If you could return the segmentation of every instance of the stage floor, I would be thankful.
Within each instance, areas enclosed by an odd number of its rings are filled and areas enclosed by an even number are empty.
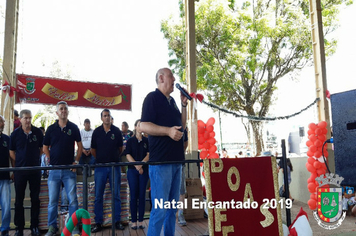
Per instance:
[[[205,218],[204,219],[192,220],[187,221],[187,226],[180,226],[177,222],[176,225],[176,229],[175,236],[193,236],[208,235],[208,220],[209,219]],[[144,221],[146,227],[145,228],[145,229],[132,230],[130,227],[126,226],[124,230],[116,230],[115,233],[116,236],[145,236],[147,235],[147,231],[149,219]],[[111,236],[112,234],[111,227],[106,227],[103,231],[96,233],[92,233],[91,236]],[[24,236],[31,236],[30,230],[25,230],[24,232]],[[11,230],[10,232],[10,236],[12,236],[15,234],[15,230]],[[47,232],[43,230],[42,235],[43,235]],[[58,236],[61,233],[57,233]],[[161,235],[163,236],[163,232]]]
[[[356,235],[356,217],[351,216],[347,216],[340,227],[336,229],[332,230],[326,230],[319,226],[314,218],[312,211],[309,209],[308,205],[302,202],[296,200],[293,202],[293,206],[291,210],[291,218],[293,222],[301,207],[307,212],[310,224],[313,231],[313,236],[347,236]],[[182,236],[207,235],[208,229],[208,219],[205,218],[203,219],[187,221],[187,226],[182,227],[176,222],[176,236]],[[132,230],[127,225],[124,231],[116,230],[115,233],[116,236],[143,236],[147,235],[147,231],[148,225],[149,220],[144,220],[146,228],[143,230],[140,229],[136,230]],[[111,236],[111,227],[105,228],[102,232],[90,235],[94,236]],[[283,209],[282,214],[282,219],[285,224],[286,221],[285,212]],[[30,236],[30,231],[25,229],[24,236]],[[15,234],[15,230],[11,230],[9,235],[13,236]],[[46,233],[44,230],[43,235]],[[163,236],[163,232],[161,235]]]

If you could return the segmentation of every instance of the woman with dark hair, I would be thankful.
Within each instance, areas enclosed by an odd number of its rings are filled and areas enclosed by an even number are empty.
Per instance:
[[[132,223],[131,228],[135,230],[138,228],[144,229],[143,220],[145,208],[145,200],[146,188],[149,177],[148,172],[148,165],[132,165],[128,167],[127,175],[130,191],[130,201],[131,221]],[[126,149],[126,157],[129,162],[147,162],[149,159],[149,154],[148,139],[142,135],[140,127],[140,119],[135,122],[134,136],[127,140]],[[137,226],[137,208],[138,210],[138,221],[139,221]],[[137,200],[139,200],[138,207],[137,204]]]

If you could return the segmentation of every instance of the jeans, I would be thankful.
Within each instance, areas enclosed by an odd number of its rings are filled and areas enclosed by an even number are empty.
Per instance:
[[[35,171],[29,171],[15,172],[14,176],[15,178],[15,194],[16,192],[15,201],[15,206],[14,223],[18,229],[23,230],[25,225],[25,221],[23,201],[24,201],[26,187],[28,181],[29,185],[31,202],[31,223],[30,227],[33,228],[38,227],[39,221],[40,202],[39,197],[41,181],[41,173],[40,169]]]
[[[130,191],[130,202],[131,220],[133,223],[137,222],[137,200],[139,200],[138,206],[139,216],[139,222],[142,222],[144,217],[145,207],[145,202],[146,198],[145,198],[148,179],[149,179],[148,169],[144,171],[142,175],[135,169],[128,168],[127,175]]]
[[[0,204],[1,208],[2,218],[1,232],[10,229],[11,213],[11,195],[10,180],[6,180],[8,179],[4,180],[0,180]]]
[[[163,224],[164,228],[164,236],[174,236],[175,231],[175,227],[176,215],[177,209],[168,209],[160,208],[155,206],[155,199],[159,200],[168,201],[172,202],[172,200],[179,201],[179,194],[181,179],[182,168],[182,164],[170,164],[166,165],[151,165],[149,168],[149,173],[151,184],[151,188],[152,208],[150,216],[148,231],[147,236],[155,236],[160,235]]]
[[[89,155],[91,156],[86,156],[83,152],[80,158],[79,163],[80,164],[87,164],[92,165],[90,164],[95,164],[96,160],[94,157],[95,156]]]
[[[112,167],[99,167],[95,169],[94,179],[95,181],[95,199],[94,204],[95,222],[102,224],[103,222],[103,197],[106,184],[109,178],[110,187],[112,188]],[[115,167],[114,193],[115,219],[115,223],[120,221],[121,213],[121,201],[120,197],[121,179],[121,172],[120,167]]]
[[[78,204],[76,190],[76,173],[69,170],[61,169],[63,170],[50,170],[48,180],[49,201],[48,210],[48,226],[52,226],[58,229],[57,224],[58,206],[59,196],[61,188],[63,182],[65,190],[69,201],[69,215],[71,216],[78,208]]]

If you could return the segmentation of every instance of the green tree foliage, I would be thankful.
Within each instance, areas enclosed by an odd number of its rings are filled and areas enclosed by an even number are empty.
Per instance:
[[[39,110],[33,117],[32,120],[32,124],[33,124],[38,127],[43,127],[47,129],[49,125],[53,124],[57,118],[56,111],[56,106],[54,105],[43,105],[43,109]],[[57,60],[56,60],[52,62],[52,64],[51,69],[49,73],[49,76],[55,78],[59,78],[68,80],[72,80],[72,77],[70,69],[68,65],[66,66],[66,70],[64,70],[62,64]]]
[[[44,108],[39,111],[33,116],[32,120],[32,124],[37,127],[44,127],[45,129],[45,131],[48,127],[50,125],[54,123],[57,117],[56,112],[56,106],[50,105],[44,105]]]
[[[276,84],[279,79],[289,77],[295,77],[300,70],[307,65],[311,65],[313,57],[311,33],[311,26],[309,14],[309,0],[277,0],[273,1],[263,0],[237,1],[229,0],[200,0],[196,5],[195,17],[196,23],[197,84],[199,89],[205,91],[209,101],[223,107],[245,115],[263,117],[267,115],[274,98],[273,94],[277,88]],[[181,23],[176,23],[172,18],[161,21],[161,30],[167,40],[171,59],[169,63],[175,73],[179,75],[182,81],[185,82],[185,30],[184,13],[181,9]],[[337,28],[337,18],[340,6],[344,4],[352,4],[351,0],[322,0],[324,34],[327,35]],[[247,124],[251,125],[256,147],[256,152],[260,153],[263,148],[262,133],[263,125],[260,121],[249,120]],[[325,37],[325,50],[326,56],[332,55],[336,48],[336,40]]]

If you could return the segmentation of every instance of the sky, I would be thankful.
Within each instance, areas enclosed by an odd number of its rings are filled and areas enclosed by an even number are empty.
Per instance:
[[[160,31],[160,21],[167,18],[171,15],[178,16],[178,0],[139,0],[133,1],[103,0],[99,1],[65,0],[58,1],[38,0],[25,1],[20,0],[18,43],[16,72],[33,75],[48,76],[54,62],[58,61],[63,71],[70,74],[73,80],[82,81],[95,81],[124,84],[132,84],[132,111],[112,111],[115,122],[120,128],[121,121],[128,121],[131,130],[136,119],[140,118],[143,99],[148,93],[156,88],[155,79],[156,72],[159,68],[168,67],[168,49],[167,42]],[[327,78],[328,88],[331,94],[349,90],[356,89],[356,82],[353,71],[356,54],[356,27],[354,14],[356,7],[353,5],[341,10],[339,21],[341,27],[333,34],[339,41],[337,50],[334,56],[327,60]],[[297,81],[292,81],[288,77],[277,82],[278,90],[276,94],[277,99],[270,110],[272,116],[286,116],[299,111],[315,100],[315,80],[313,67],[308,67],[301,72]],[[317,122],[317,112],[314,105],[311,109],[294,118],[282,121],[265,123],[265,129],[281,138],[288,138],[288,133],[296,130],[301,126],[306,128],[310,122]],[[246,142],[246,135],[239,119],[229,115],[221,114],[222,142]],[[100,109],[91,109],[70,107],[69,119],[82,128],[84,119],[89,117],[92,121],[92,125],[100,125]],[[219,115],[203,104],[198,104],[198,118],[205,122],[211,117],[216,118],[215,132],[220,137]],[[41,105],[18,104],[14,108],[19,110],[29,108],[34,113],[43,108]],[[0,18],[0,44],[3,45],[4,15]],[[171,95],[179,102],[179,93],[176,89]],[[5,0],[0,0],[0,4],[3,14],[5,11]]]

